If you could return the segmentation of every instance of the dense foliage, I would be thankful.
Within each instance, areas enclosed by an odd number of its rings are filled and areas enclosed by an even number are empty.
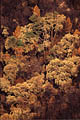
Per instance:
[[[35,6],[33,9],[33,13],[29,18],[29,23],[24,25],[22,25],[18,24],[12,34],[13,35],[9,35],[8,28],[3,25],[2,28],[2,35],[4,36],[4,40],[1,42],[0,55],[0,120],[46,120],[69,119],[80,119],[80,32],[78,28],[74,29],[73,30],[73,25],[70,17],[65,16],[67,15],[61,14],[57,11],[52,11],[48,12],[43,16],[40,15],[40,8],[35,4],[37,4],[37,0],[33,1],[34,0],[29,0],[25,3],[25,0],[22,5],[23,6],[25,7],[25,4],[30,6]],[[44,5],[44,8],[46,8],[46,5]],[[55,4],[58,2],[57,0]]]

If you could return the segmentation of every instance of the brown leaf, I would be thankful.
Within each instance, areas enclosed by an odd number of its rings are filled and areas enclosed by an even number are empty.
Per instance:
[[[24,81],[24,79],[20,78],[19,78],[15,80],[15,84],[19,83],[23,83]]]
[[[6,96],[2,94],[0,94],[0,96],[1,102],[5,102],[6,98]]]
[[[78,49],[78,53],[80,56],[80,46]]]

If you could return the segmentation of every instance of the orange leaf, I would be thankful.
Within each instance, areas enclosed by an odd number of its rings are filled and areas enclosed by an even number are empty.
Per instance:
[[[33,9],[33,14],[34,14],[38,16],[40,16],[40,10],[38,6],[36,5]]]
[[[72,25],[70,17],[68,17],[66,21],[66,23],[65,28],[66,32],[70,32],[72,28]]]
[[[17,48],[15,48],[15,53],[17,57],[22,56],[22,52],[24,52],[24,49],[21,47]]]
[[[80,32],[77,28],[74,33],[74,35],[77,35],[75,34],[80,35]]]
[[[17,26],[14,32],[13,31],[13,35],[17,38],[19,37],[21,30],[20,32],[21,28],[20,26]]]
[[[6,52],[5,57],[6,59],[10,59],[10,55],[7,53]]]

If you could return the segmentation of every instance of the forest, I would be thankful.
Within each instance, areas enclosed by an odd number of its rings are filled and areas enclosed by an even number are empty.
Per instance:
[[[64,120],[80,120],[80,1],[78,0],[13,0],[1,0],[0,9],[0,22],[1,26],[0,33],[0,120],[59,120],[57,119]]]

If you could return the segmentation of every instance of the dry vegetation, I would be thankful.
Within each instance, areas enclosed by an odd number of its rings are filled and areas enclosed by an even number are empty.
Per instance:
[[[18,0],[11,3],[11,0],[3,0],[1,7],[2,12],[1,17],[1,21],[0,52],[0,120],[46,120],[69,119],[76,119],[74,120],[80,119],[80,26],[79,19],[80,21],[79,14],[80,8],[78,4],[80,4],[77,0],[73,1],[65,0],[47,0],[47,2],[44,0],[36,0],[18,1]],[[75,18],[69,16],[74,14]],[[10,7],[13,6],[13,8]],[[75,4],[76,1],[76,6]],[[16,13],[15,11],[16,8]],[[12,12],[7,12],[10,11]],[[10,23],[9,21],[10,18]]]

